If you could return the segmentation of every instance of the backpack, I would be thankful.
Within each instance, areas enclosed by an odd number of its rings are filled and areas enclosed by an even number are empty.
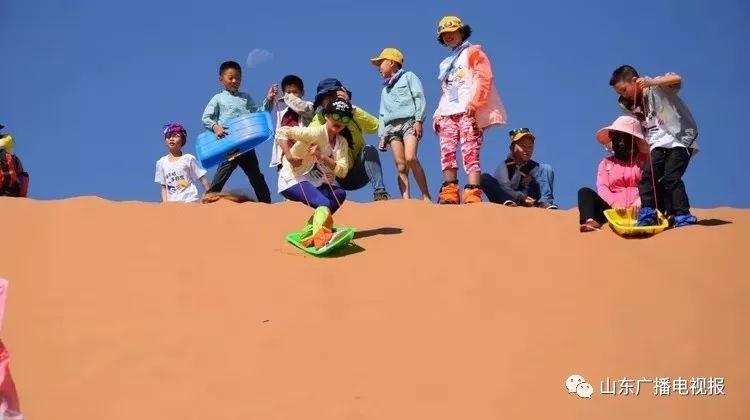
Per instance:
[[[10,196],[17,197],[21,196],[21,183],[19,177],[23,176],[27,176],[18,157],[8,152],[4,149],[0,149],[0,196]]]

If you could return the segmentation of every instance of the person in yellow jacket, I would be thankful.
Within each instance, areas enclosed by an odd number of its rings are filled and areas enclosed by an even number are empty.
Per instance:
[[[383,182],[382,167],[377,149],[373,146],[366,144],[363,134],[377,134],[379,127],[379,119],[360,108],[353,107],[352,118],[340,134],[346,139],[351,165],[345,176],[337,176],[338,184],[345,190],[349,191],[358,190],[370,183],[374,189],[374,201],[390,199]],[[321,81],[318,85],[314,105],[317,112],[309,127],[324,125],[326,121],[322,111],[325,107],[336,99],[350,101],[352,93],[346,89],[339,80],[330,78]]]

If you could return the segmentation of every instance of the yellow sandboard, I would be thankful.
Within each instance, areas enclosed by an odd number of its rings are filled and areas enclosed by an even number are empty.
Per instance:
[[[608,221],[610,226],[618,235],[626,237],[639,236],[646,236],[658,234],[668,228],[668,220],[661,213],[657,211],[657,216],[658,224],[651,226],[636,226],[637,222],[637,209],[610,209],[603,212]]]

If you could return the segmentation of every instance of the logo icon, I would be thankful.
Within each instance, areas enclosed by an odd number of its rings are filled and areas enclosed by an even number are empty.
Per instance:
[[[593,386],[587,382],[582,376],[577,374],[573,374],[568,377],[565,382],[566,387],[569,394],[573,393],[577,394],[580,398],[590,398],[593,394]]]

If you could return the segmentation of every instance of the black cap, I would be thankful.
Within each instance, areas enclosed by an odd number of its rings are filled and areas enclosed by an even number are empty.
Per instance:
[[[353,108],[351,104],[347,101],[342,100],[338,99],[333,101],[326,106],[324,110],[324,114],[328,114],[335,113],[339,114],[343,116],[347,116],[351,117],[353,114]]]

